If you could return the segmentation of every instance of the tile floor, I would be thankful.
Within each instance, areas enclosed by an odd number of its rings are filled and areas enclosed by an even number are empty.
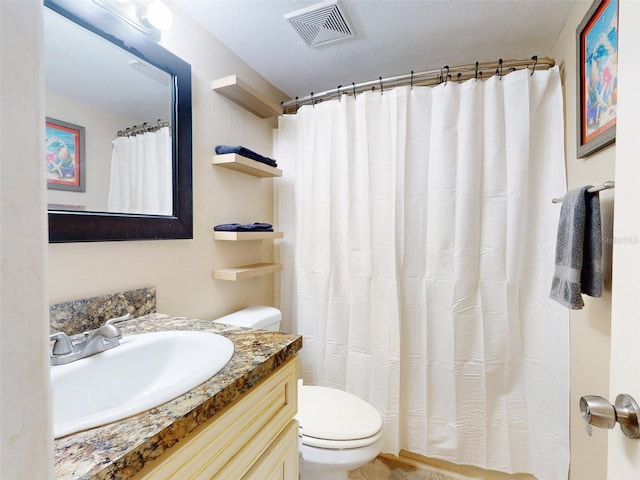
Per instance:
[[[371,462],[359,468],[349,472],[349,480],[453,480],[448,475],[444,475],[440,473],[432,472],[417,468],[407,464],[398,462],[388,458],[379,457]]]

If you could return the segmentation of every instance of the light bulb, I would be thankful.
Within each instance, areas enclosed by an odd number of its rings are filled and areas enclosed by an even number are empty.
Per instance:
[[[173,20],[173,15],[170,9],[160,0],[153,0],[147,7],[144,17],[153,26],[160,30],[166,30],[171,27]]]

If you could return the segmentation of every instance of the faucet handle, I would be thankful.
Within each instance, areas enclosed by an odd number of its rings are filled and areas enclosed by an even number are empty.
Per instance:
[[[105,324],[91,333],[91,337],[102,336],[105,340],[112,341],[118,341],[122,338],[122,334],[119,328],[112,324]]]
[[[66,333],[62,332],[58,332],[49,336],[50,339],[54,341],[52,352],[53,355],[66,355],[73,352],[73,346],[71,341],[69,337]]]
[[[105,324],[108,325],[113,325],[113,324],[122,322],[130,319],[132,314],[128,313],[127,314],[107,320]]]

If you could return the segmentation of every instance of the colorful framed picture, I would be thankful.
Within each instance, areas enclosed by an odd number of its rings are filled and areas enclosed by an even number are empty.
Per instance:
[[[47,116],[45,130],[45,155],[47,186],[50,189],[65,190],[81,192],[85,192],[85,131],[84,127],[48,117]]]
[[[583,158],[588,156],[615,141],[617,102],[618,11],[618,0],[595,0],[577,30],[577,90],[578,94],[577,109],[577,158]]]

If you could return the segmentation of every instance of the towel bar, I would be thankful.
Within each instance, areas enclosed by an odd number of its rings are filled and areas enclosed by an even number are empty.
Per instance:
[[[592,193],[594,193],[605,190],[615,188],[615,182],[613,181],[605,181],[604,183],[598,186],[595,186],[587,190],[587,192]],[[554,198],[552,199],[552,203],[562,203],[562,201],[564,197],[560,197],[558,198]]]

